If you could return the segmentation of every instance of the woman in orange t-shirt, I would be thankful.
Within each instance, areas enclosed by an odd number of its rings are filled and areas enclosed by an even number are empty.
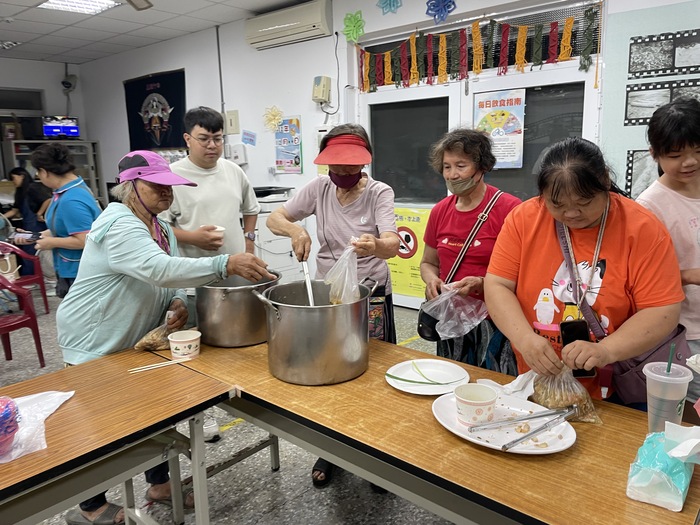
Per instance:
[[[625,196],[613,181],[600,149],[589,141],[575,137],[555,143],[545,157],[538,178],[539,196],[525,202],[508,216],[495,245],[485,280],[485,298],[490,315],[498,327],[512,343],[521,373],[529,369],[543,375],[557,374],[565,364],[572,369],[590,370],[643,354],[661,342],[677,326],[683,294],[676,256],[667,230],[653,214]],[[607,335],[600,343],[578,340],[563,346],[560,329],[561,322],[584,319],[579,309],[581,299],[587,301]],[[575,267],[573,277],[567,269],[555,226],[557,220],[564,224]],[[593,397],[601,399],[600,389],[596,379],[586,385]]]

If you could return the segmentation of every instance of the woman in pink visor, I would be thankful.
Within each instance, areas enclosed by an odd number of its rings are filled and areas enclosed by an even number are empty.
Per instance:
[[[391,187],[372,178],[361,169],[372,161],[372,150],[367,132],[362,126],[355,124],[344,124],[335,127],[323,137],[315,164],[329,166],[329,176],[318,177],[303,187],[289,200],[269,216],[267,225],[273,233],[291,238],[293,249],[299,261],[306,261],[311,253],[312,237],[298,222],[312,215],[316,217],[318,247],[316,279],[323,279],[351,241],[351,237],[358,238],[353,243],[358,259],[358,277],[360,281],[368,277],[379,283],[370,301],[369,330],[370,336],[392,343],[396,342],[390,272],[386,260],[398,255],[399,241],[395,220],[394,193]],[[313,467],[312,480],[315,487],[325,486],[331,480],[334,466],[320,458]]]

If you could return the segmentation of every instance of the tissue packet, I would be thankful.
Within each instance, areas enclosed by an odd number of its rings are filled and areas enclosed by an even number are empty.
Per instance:
[[[685,463],[679,459],[670,457],[665,450],[664,445],[666,437],[663,432],[649,434],[638,451],[634,461],[631,465],[629,473],[626,493],[629,498],[659,506],[677,512],[682,510],[694,469],[694,463]]]

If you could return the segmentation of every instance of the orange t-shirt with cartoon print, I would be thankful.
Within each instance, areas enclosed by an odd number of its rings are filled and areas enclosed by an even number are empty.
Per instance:
[[[652,213],[633,201],[618,194],[611,193],[609,211],[598,262],[594,271],[591,286],[586,295],[586,300],[596,314],[607,335],[611,334],[638,310],[650,307],[671,305],[684,300],[679,267],[670,236],[664,226]],[[542,199],[537,197],[528,200],[513,210],[507,218],[496,242],[487,272],[517,283],[516,295],[525,316],[535,332],[548,339],[559,356],[562,347],[559,325],[562,321],[579,318],[572,292],[574,284],[566,267],[556,230],[554,218],[549,214]],[[579,273],[583,282],[588,284],[599,227],[569,230]],[[582,381],[594,397],[601,399],[597,378],[594,382]],[[520,374],[530,369],[521,354],[514,348]]]

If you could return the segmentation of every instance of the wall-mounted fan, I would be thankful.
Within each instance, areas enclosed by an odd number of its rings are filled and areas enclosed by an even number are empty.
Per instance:
[[[141,10],[145,10],[150,8],[154,6],[153,5],[149,0],[127,0],[128,3],[135,9],[140,11]]]

